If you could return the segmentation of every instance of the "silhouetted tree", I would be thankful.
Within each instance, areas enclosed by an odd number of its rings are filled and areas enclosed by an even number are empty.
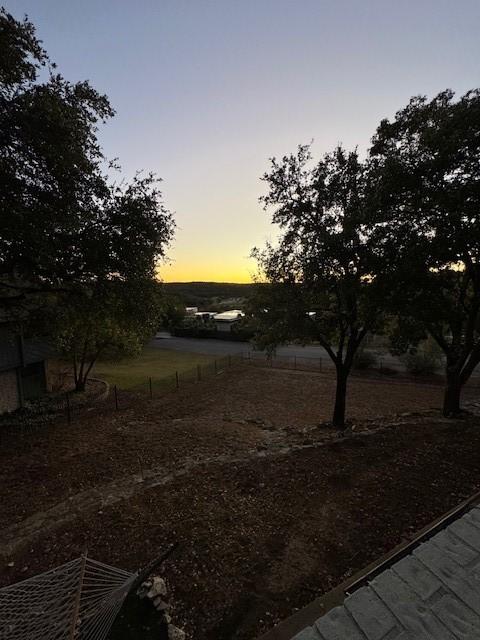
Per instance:
[[[366,207],[367,173],[355,152],[348,153],[340,147],[325,156],[317,165],[310,166],[310,147],[300,146],[297,153],[271,162],[271,170],[262,177],[268,183],[269,193],[261,199],[266,209],[273,208],[272,221],[280,227],[281,236],[277,245],[268,244],[264,250],[253,250],[261,271],[260,279],[268,283],[259,286],[254,303],[259,324],[257,339],[260,346],[272,349],[277,345],[291,340],[316,341],[322,345],[335,365],[336,373],[336,393],[332,422],[338,428],[345,428],[347,381],[356,353],[367,333],[380,325],[382,314],[381,280],[378,276],[378,258],[371,243],[368,228],[369,215]]]
[[[75,391],[84,391],[89,376],[98,359],[113,360],[138,355],[146,342],[157,331],[163,309],[164,299],[161,283],[151,279],[135,280],[116,280],[104,281],[81,292],[74,296],[56,294],[46,307],[42,316],[43,326],[49,325],[45,332],[51,336],[59,354],[72,364],[75,387]]]
[[[380,125],[373,140],[371,156],[376,183],[374,209],[377,213],[375,234],[377,246],[388,258],[396,283],[393,308],[400,318],[400,332],[405,346],[410,342],[415,343],[428,331],[446,356],[446,388],[443,409],[445,416],[457,415],[460,410],[461,390],[480,361],[480,91],[469,92],[455,102],[453,91],[444,91],[429,102],[425,97],[416,97],[390,121],[384,120]]]
[[[2,8],[0,14],[0,305],[9,308],[51,291],[77,292],[102,280],[153,277],[156,260],[164,255],[165,247],[172,236],[173,222],[170,214],[162,205],[155,176],[137,177],[127,186],[112,185],[105,176],[106,162],[97,139],[97,125],[114,114],[106,96],[101,95],[86,82],[70,83],[57,73],[37,39],[33,25],[27,19],[20,23]]]

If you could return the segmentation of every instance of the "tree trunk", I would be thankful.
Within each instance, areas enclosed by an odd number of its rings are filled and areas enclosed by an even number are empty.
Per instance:
[[[102,346],[92,358],[88,364],[82,359],[81,365],[79,374],[75,368],[75,391],[80,392],[84,392],[86,388],[86,384],[91,371],[95,363],[99,357],[102,352],[103,348]]]
[[[78,377],[75,383],[75,391],[78,392],[84,392],[85,390],[86,384],[86,380]]]
[[[341,430],[345,429],[346,394],[347,390],[347,380],[348,374],[342,367],[337,367],[336,380],[336,389],[334,411],[332,420],[333,426]]]
[[[443,413],[444,417],[455,417],[461,412],[460,405],[460,401],[462,386],[459,375],[457,374],[447,374],[447,381],[444,394]]]

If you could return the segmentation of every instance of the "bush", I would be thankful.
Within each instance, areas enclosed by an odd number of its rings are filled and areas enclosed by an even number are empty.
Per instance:
[[[433,374],[437,371],[441,364],[440,355],[431,349],[423,349],[421,350],[417,350],[406,355],[405,360],[405,365],[408,372],[414,375],[429,375]]]
[[[353,368],[359,370],[363,370],[368,369],[374,367],[377,363],[377,357],[373,352],[365,350],[364,348],[360,348],[355,355],[353,363]]]

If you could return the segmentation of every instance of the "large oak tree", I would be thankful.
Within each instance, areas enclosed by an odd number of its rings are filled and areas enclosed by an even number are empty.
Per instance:
[[[101,150],[97,136],[97,127],[114,113],[106,96],[100,94],[87,82],[71,83],[58,74],[36,36],[34,26],[27,20],[17,21],[2,8],[0,14],[0,307],[12,309],[48,292],[57,291],[74,293],[104,280],[154,277],[156,261],[164,255],[165,248],[172,235],[173,223],[170,213],[163,207],[155,176],[137,177],[129,184],[119,186],[112,183],[107,176],[109,165]]]
[[[377,129],[371,151],[371,160],[375,170],[376,186],[373,208],[376,212],[376,242],[390,262],[390,268],[396,282],[393,311],[399,316],[401,327],[405,328],[406,342],[418,340],[423,330],[431,335],[445,355],[447,381],[444,402],[444,414],[451,417],[460,411],[461,390],[480,361],[480,90],[474,90],[455,101],[453,91],[444,91],[430,101],[423,97],[416,97],[390,121],[384,120]]]
[[[266,210],[273,210],[272,221],[279,226],[281,234],[278,243],[253,252],[260,266],[260,277],[264,282],[258,289],[255,300],[256,314],[259,322],[257,340],[262,347],[272,348],[289,340],[316,341],[322,345],[336,368],[336,393],[332,421],[335,427],[344,428],[348,378],[356,354],[366,335],[380,325],[382,314],[382,279],[379,274],[379,261],[369,235],[367,202],[368,176],[366,167],[360,162],[356,152],[347,152],[339,147],[312,166],[309,147],[301,146],[297,153],[272,161],[270,171],[263,176],[270,190],[262,200]]]
[[[160,320],[160,291],[156,276],[157,262],[164,257],[174,229],[173,217],[163,204],[155,175],[137,176],[131,181],[114,184],[108,175],[113,166],[104,157],[97,136],[98,126],[114,114],[106,96],[100,94],[87,82],[71,83],[58,74],[36,36],[34,27],[28,20],[18,21],[1,8],[0,16],[0,318],[16,320],[22,331],[49,336],[60,352],[72,361],[76,390],[82,391],[97,357],[133,355],[157,328]]]

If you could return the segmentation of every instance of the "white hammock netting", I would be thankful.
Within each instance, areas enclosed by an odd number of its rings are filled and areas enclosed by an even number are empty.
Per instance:
[[[83,556],[54,569],[4,588],[0,589],[0,640],[104,640],[130,589],[137,575],[107,565]]]

